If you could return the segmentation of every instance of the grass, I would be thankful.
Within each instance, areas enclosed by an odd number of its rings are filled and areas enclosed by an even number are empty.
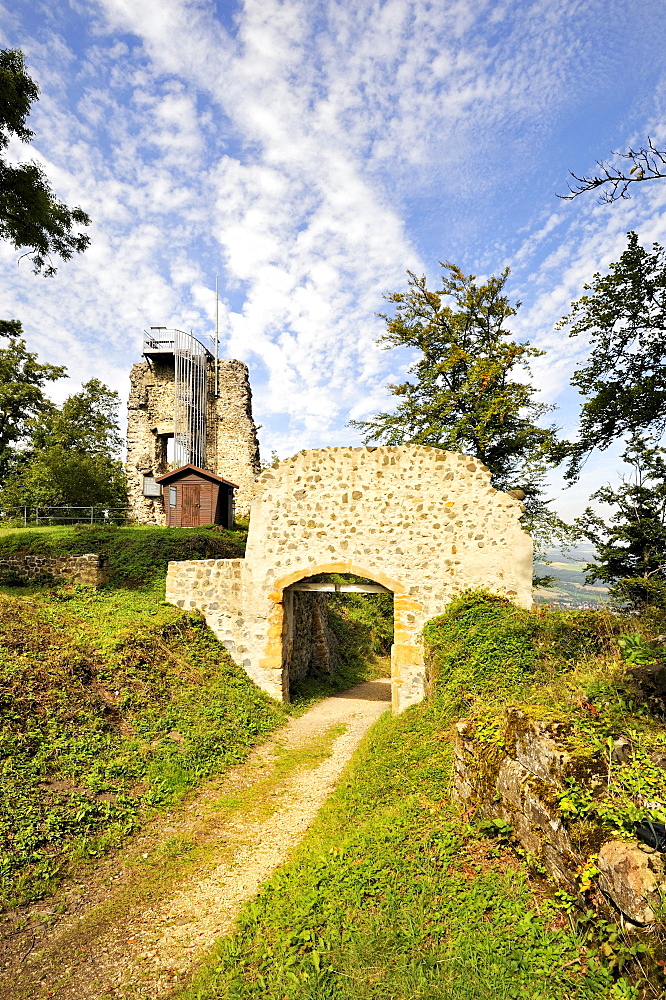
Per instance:
[[[246,526],[240,524],[233,532],[216,526],[197,528],[167,528],[152,526],[126,526],[75,525],[0,529],[0,557],[16,553],[26,553],[47,555],[95,553],[108,556],[111,574],[111,585],[119,587],[145,586],[149,582],[163,578],[169,561],[209,558],[237,558],[243,556],[247,532]]]
[[[666,692],[659,678],[666,656],[662,639],[652,642],[664,630],[664,617],[656,614],[647,619],[626,618],[603,611],[522,610],[499,598],[471,594],[453,603],[449,612],[427,625],[427,635],[433,651],[433,668],[443,680],[437,693],[447,710],[468,717],[480,740],[497,744],[505,730],[506,708],[517,705],[529,716],[559,724],[562,747],[576,763],[580,776],[570,779],[559,806],[568,820],[586,828],[591,849],[609,838],[633,838],[634,823],[649,813],[652,819],[666,823],[666,770],[654,761],[666,757]],[[625,761],[614,760],[615,740],[626,739],[628,750]],[[581,865],[590,859],[581,855]],[[648,811],[644,802],[654,803]]]
[[[292,860],[269,881],[256,900],[245,908],[236,935],[219,945],[203,973],[177,1000],[262,997],[268,1000],[349,1000],[411,998],[474,1000],[481,998],[608,998],[613,981],[603,968],[581,969],[578,938],[564,929],[557,907],[534,894],[525,865],[503,847],[475,835],[464,817],[448,798],[452,747],[438,710],[423,706],[397,718],[385,715],[375,726]]]
[[[208,964],[177,1000],[215,1000],[260,997],[271,1000],[475,1000],[491,998],[546,1000],[626,1000],[663,995],[664,979],[655,954],[640,955],[636,943],[590,909],[578,917],[567,896],[557,896],[510,843],[510,830],[484,823],[451,802],[452,723],[463,715],[477,721],[480,731],[496,735],[507,708],[515,704],[570,719],[575,739],[590,742],[593,727],[616,736],[627,730],[663,744],[663,718],[637,689],[630,698],[631,668],[618,643],[623,629],[642,630],[642,651],[664,623],[627,621],[603,612],[522,611],[503,599],[474,594],[464,596],[426,629],[436,683],[432,699],[396,718],[384,716],[373,728],[294,857],[266,885],[256,900],[245,908],[234,936],[219,943]]]
[[[71,954],[83,953],[95,948],[104,934],[128,922],[132,915],[148,906],[155,906],[176,887],[183,878],[203,878],[236,852],[244,838],[249,849],[256,823],[264,821],[280,807],[282,801],[278,793],[296,772],[315,768],[332,753],[334,743],[346,727],[330,726],[296,748],[281,746],[279,738],[273,746],[274,758],[267,773],[254,781],[252,770],[248,768],[247,783],[236,788],[233,795],[215,795],[216,782],[208,783],[203,797],[197,800],[193,821],[190,810],[178,814],[177,832],[162,840],[155,830],[133,842],[104,869],[108,875],[122,868],[122,878],[110,878],[103,896],[92,909],[59,935],[54,951],[47,953],[48,969],[71,963]],[[237,821],[232,839],[219,841],[220,827],[229,820],[239,821],[248,831],[240,835]],[[14,986],[16,997],[32,996],[34,987],[21,980],[19,975]],[[50,903],[51,913],[61,913],[57,895]],[[178,830],[179,820],[186,825]],[[169,824],[173,830],[173,815]]]
[[[249,750],[284,721],[288,710],[299,715],[317,699],[377,674],[376,661],[363,655],[379,642],[359,608],[349,617],[342,608],[334,624],[343,649],[342,672],[328,685],[318,678],[290,709],[278,705],[257,689],[216,640],[197,613],[186,613],[163,602],[164,573],[169,559],[241,555],[245,532],[203,529],[116,528],[79,526],[1,531],[0,551],[108,553],[112,571],[111,585],[99,591],[67,584],[0,587],[0,906],[6,909],[48,895],[77,862],[94,860],[118,845],[153,813],[174,806],[209,777],[244,759]]]
[[[245,758],[251,747],[283,721],[286,711],[254,687],[241,668],[237,667],[196,614],[187,614],[163,603],[160,585],[149,588],[94,591],[84,587],[20,588],[20,597],[6,588],[0,595],[0,697],[3,708],[0,725],[0,903],[7,908],[51,892],[73,860],[90,859],[119,844],[150,812],[176,803],[204,779]]]

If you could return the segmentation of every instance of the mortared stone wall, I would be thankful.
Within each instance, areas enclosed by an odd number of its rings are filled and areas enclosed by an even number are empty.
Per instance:
[[[489,471],[474,458],[433,448],[409,445],[361,448],[341,447],[305,451],[263,472],[256,484],[245,559],[170,563],[167,581],[167,600],[183,608],[200,608],[211,628],[256,683],[278,699],[289,699],[288,640],[293,631],[289,610],[293,603],[292,585],[322,573],[354,574],[381,584],[394,594],[394,642],[391,655],[393,707],[397,712],[422,699],[425,692],[424,652],[420,634],[425,622],[443,611],[453,596],[468,588],[485,588],[528,608],[532,602],[532,541],[520,524],[521,502],[491,487]]]

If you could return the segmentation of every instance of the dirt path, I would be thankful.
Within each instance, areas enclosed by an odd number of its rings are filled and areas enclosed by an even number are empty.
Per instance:
[[[27,923],[15,918],[4,938],[4,972],[0,972],[0,999],[120,1000],[163,997],[182,984],[218,938],[231,931],[239,911],[302,838],[368,728],[388,706],[390,687],[388,680],[370,682],[320,702],[300,718],[291,720],[273,739],[256,750],[246,762],[209,786],[174,817],[164,820],[120,855],[96,869],[93,877],[63,891],[50,907],[34,908]]]

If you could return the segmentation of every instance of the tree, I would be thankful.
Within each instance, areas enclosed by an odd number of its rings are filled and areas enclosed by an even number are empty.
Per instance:
[[[8,338],[8,346],[0,349],[0,484],[6,476],[18,453],[15,446],[26,442],[31,430],[31,421],[53,406],[43,392],[46,381],[55,381],[65,375],[67,368],[38,362],[36,354],[27,351],[25,342],[22,338],[22,327],[20,322],[15,320],[0,320],[0,338]]]
[[[588,507],[576,523],[582,535],[596,545],[597,561],[586,566],[586,582],[602,581],[611,585],[610,593],[617,603],[634,608],[656,605],[666,608],[666,450],[655,444],[653,440],[639,435],[633,435],[622,457],[631,470],[630,475],[622,478],[620,488],[615,490],[609,485],[599,489],[591,497],[613,508],[611,518],[603,517]]]
[[[536,422],[554,407],[538,402],[533,385],[516,379],[518,372],[529,373],[529,360],[544,353],[525,343],[512,341],[505,322],[515,314],[520,303],[512,305],[504,293],[509,269],[481,284],[452,264],[444,262],[441,289],[429,291],[425,280],[409,271],[409,290],[385,296],[396,307],[394,316],[381,314],[388,331],[379,339],[387,348],[404,347],[417,350],[419,356],[409,370],[415,380],[387,387],[401,400],[393,413],[379,413],[365,421],[350,422],[362,431],[364,442],[379,441],[388,444],[416,443],[472,454],[490,469],[493,485],[502,490],[521,489],[526,495],[527,523],[545,540],[566,535],[566,526],[547,507],[542,495],[542,481],[555,440],[556,428],[541,426]]]
[[[110,390],[97,379],[92,379],[83,384],[81,391],[68,397],[61,407],[45,411],[40,418],[33,422],[31,430],[31,439],[33,447],[38,450],[59,446],[66,450],[77,451],[82,454],[118,456],[122,445],[118,422],[119,395],[114,391]]]
[[[655,242],[650,253],[640,245],[636,233],[629,232],[627,249],[606,275],[596,273],[584,289],[589,292],[573,303],[569,314],[560,321],[557,328],[570,327],[569,337],[589,337],[592,349],[585,364],[575,372],[572,381],[586,401],[582,405],[578,441],[562,443],[557,453],[559,458],[569,460],[566,476],[571,482],[577,479],[582,464],[594,448],[602,450],[626,434],[651,433],[660,437],[666,429],[666,250]]]
[[[11,164],[1,155],[7,148],[10,138],[14,136],[23,142],[30,142],[34,133],[27,128],[26,121],[32,103],[38,98],[39,88],[26,72],[23,54],[18,50],[0,50],[0,238],[7,240],[18,250],[24,250],[32,259],[34,272],[50,276],[57,272],[50,259],[55,255],[67,261],[76,252],[85,251],[91,239],[79,229],[90,224],[89,216],[79,207],[70,209],[56,198],[41,167],[36,162]]]
[[[614,152],[613,155],[627,161],[632,166],[614,165],[606,161],[596,161],[600,173],[579,176],[570,171],[570,176],[576,182],[573,186],[569,181],[569,194],[557,196],[565,200],[571,200],[586,192],[603,188],[598,199],[602,203],[611,203],[622,198],[630,198],[628,191],[631,184],[650,180],[666,178],[666,151],[657,148],[649,136],[647,148],[642,146],[635,150],[631,148],[625,153]]]
[[[126,501],[126,481],[123,467],[118,454],[121,442],[117,418],[118,394],[110,390],[97,379],[92,379],[83,385],[81,391],[69,397],[59,408],[52,405],[33,421],[31,427],[31,448],[25,461],[15,475],[8,478],[0,496],[4,508],[40,505],[90,506],[95,505],[122,506]]]

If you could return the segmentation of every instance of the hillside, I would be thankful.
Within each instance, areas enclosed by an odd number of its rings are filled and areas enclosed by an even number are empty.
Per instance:
[[[603,607],[607,602],[608,588],[599,583],[592,585],[585,583],[585,566],[594,561],[594,550],[589,546],[580,546],[564,555],[557,550],[547,553],[548,563],[537,562],[534,566],[534,573],[538,576],[551,576],[555,578],[553,585],[547,588],[537,588],[534,592],[534,598],[537,603],[551,604],[563,608],[569,607],[583,610],[587,608]]]
[[[372,729],[294,855],[244,908],[236,932],[216,945],[194,978],[168,993],[175,1000],[263,997],[267,1000],[474,999],[485,996],[539,1000],[647,1000],[666,988],[660,933],[637,940],[610,918],[596,888],[595,852],[603,838],[632,839],[633,822],[650,802],[653,818],[666,820],[666,772],[658,761],[666,759],[665,698],[637,681],[636,666],[663,664],[664,617],[626,620],[602,611],[520,610],[502,598],[466,593],[426,627],[432,685],[431,699],[396,718],[385,714]],[[3,699],[0,887],[10,935],[44,917],[57,922],[66,902],[25,910],[21,904],[44,899],[86,867],[85,892],[100,900],[99,915],[68,932],[71,947],[85,953],[90,933],[114,933],[114,915],[103,903],[115,869],[132,874],[125,894],[169,891],[203,856],[211,866],[224,844],[211,837],[213,819],[246,808],[268,815],[281,808],[274,784],[257,800],[228,791],[206,806],[205,785],[245,759],[255,744],[326,692],[321,679],[305,686],[303,701],[289,709],[274,703],[253,686],[196,616],[163,603],[163,570],[175,551],[193,557],[242,552],[242,535],[212,532],[77,528],[2,533],[0,550],[106,551],[114,561],[112,585],[100,591],[64,584],[0,587],[0,693]],[[577,850],[576,891],[559,890],[521,847],[511,827],[451,798],[456,723],[463,719],[489,768],[502,750],[506,714],[513,708],[565,727],[571,751],[585,765],[558,804]],[[345,660],[338,688],[377,673],[372,653],[387,643],[385,613],[371,600],[356,594],[347,607],[338,595],[333,627]],[[201,831],[178,838],[177,807],[192,798],[203,787]],[[139,839],[160,815],[168,824],[148,852]],[[311,765],[298,754],[285,755],[277,742],[277,771]],[[340,733],[322,733],[312,759],[325,760]],[[629,750],[611,768],[608,747],[618,741]],[[605,779],[588,788],[586,775]],[[98,869],[105,885],[93,886]]]
[[[619,656],[621,620],[600,612],[521,611],[500,598],[470,594],[453,603],[448,612],[427,626],[432,668],[437,678],[432,699],[398,717],[383,716],[371,732],[293,859],[267,883],[255,902],[245,907],[236,936],[219,944],[206,969],[191,987],[177,994],[178,1000],[213,1000],[236,997],[276,1000],[357,1000],[406,997],[433,1000],[475,1000],[493,997],[545,1000],[641,1000],[665,995],[663,933],[639,938],[604,914],[595,881],[594,850],[583,836],[593,820],[605,826],[606,835],[631,839],[632,821],[642,794],[662,802],[655,815],[666,819],[666,771],[644,766],[648,753],[666,750],[662,710],[635,686],[631,662]],[[510,705],[557,715],[569,724],[586,757],[603,765],[606,740],[630,732],[634,751],[593,802],[572,788],[568,823],[579,832],[577,890],[566,892],[549,882],[543,868],[528,857],[505,822],[485,820],[451,798],[454,722],[462,717],[484,738],[490,756],[502,749],[497,738]],[[664,625],[653,621],[640,626],[645,637]]]
[[[62,553],[95,551],[110,556],[111,584],[98,591],[61,582],[27,586],[14,579],[0,583],[0,856],[0,910],[49,894],[74,864],[100,857],[138,829],[156,811],[170,809],[210,777],[243,760],[253,746],[286,720],[288,711],[299,712],[331,688],[349,686],[376,674],[374,629],[366,613],[338,610],[331,622],[345,650],[338,676],[332,680],[311,678],[301,698],[287,709],[258,690],[206,627],[200,614],[184,612],[164,602],[164,578],[169,559],[241,557],[246,533],[210,529],[106,528],[80,526],[1,531],[0,552]]]

